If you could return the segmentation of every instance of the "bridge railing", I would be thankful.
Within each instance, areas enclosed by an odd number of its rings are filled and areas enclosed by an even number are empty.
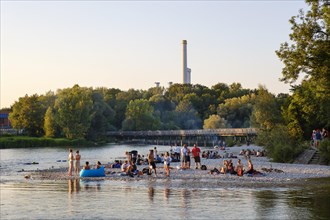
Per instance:
[[[205,135],[218,135],[222,136],[231,135],[235,136],[235,135],[239,136],[252,135],[256,135],[257,133],[257,129],[255,128],[224,128],[222,129],[208,129],[186,130],[167,130],[145,131],[111,131],[107,132],[108,137],[109,136],[184,136]]]

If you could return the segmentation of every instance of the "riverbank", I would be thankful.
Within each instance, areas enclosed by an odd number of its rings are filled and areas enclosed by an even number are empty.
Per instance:
[[[93,145],[93,142],[88,141],[84,139],[77,139],[55,138],[38,137],[18,136],[3,136],[5,137],[0,137],[0,149],[17,148],[25,148],[46,147],[53,147],[82,146],[88,146]]]

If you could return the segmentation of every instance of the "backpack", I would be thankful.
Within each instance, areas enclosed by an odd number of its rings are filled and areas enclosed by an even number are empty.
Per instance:
[[[201,170],[207,170],[207,169],[206,165],[201,165]]]
[[[149,173],[149,169],[147,168],[143,168],[142,171],[143,174],[148,174]]]

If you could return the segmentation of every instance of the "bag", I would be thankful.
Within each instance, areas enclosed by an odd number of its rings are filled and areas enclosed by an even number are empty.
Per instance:
[[[207,170],[207,169],[206,165],[201,165],[201,170]]]
[[[212,175],[214,173],[220,174],[220,171],[216,168],[213,169],[210,171]]]

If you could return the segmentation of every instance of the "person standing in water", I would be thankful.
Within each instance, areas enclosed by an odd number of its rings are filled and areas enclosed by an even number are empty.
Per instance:
[[[201,168],[201,165],[200,160],[201,162],[200,155],[200,148],[198,147],[197,146],[195,143],[192,149],[192,153],[194,158],[195,164],[195,169],[198,169],[198,167]]]
[[[155,174],[155,177],[157,177],[156,166],[155,162],[154,153],[153,149],[151,149],[149,150],[148,159],[149,169],[149,173],[152,174],[152,170],[154,170]]]
[[[75,160],[75,174],[77,174],[78,175],[80,171],[80,163],[81,155],[79,154],[79,150],[76,151]]]
[[[73,164],[74,158],[73,154],[73,150],[71,149],[69,149],[69,154],[68,158],[69,164],[68,176],[72,176]]]

